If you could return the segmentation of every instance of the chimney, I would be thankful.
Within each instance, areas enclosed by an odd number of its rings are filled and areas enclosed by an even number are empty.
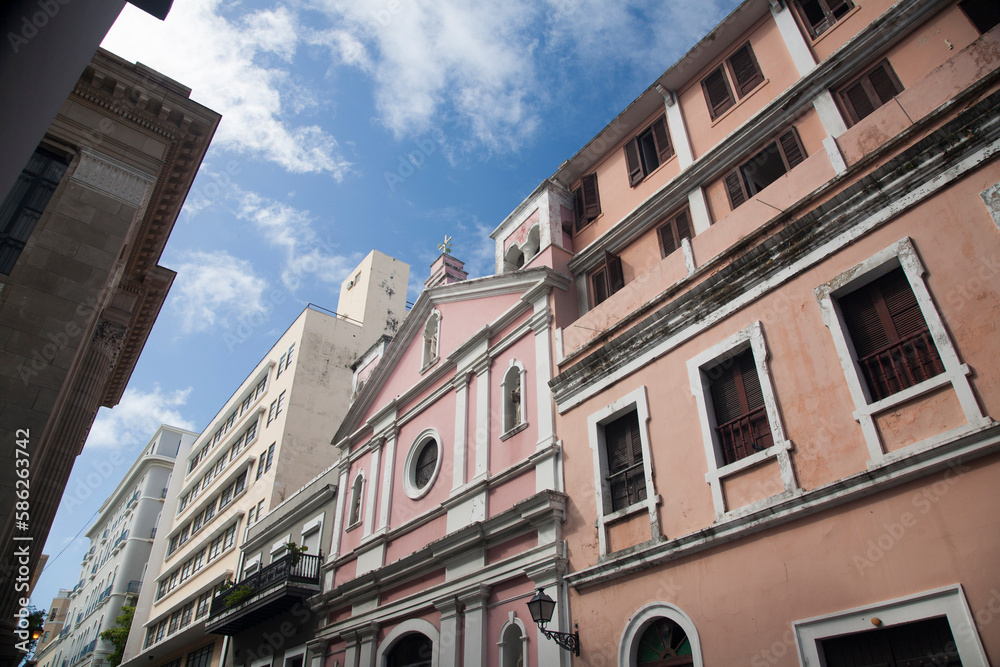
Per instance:
[[[430,276],[425,282],[425,288],[430,288],[445,284],[449,284],[466,280],[469,274],[463,269],[465,263],[446,253],[442,253],[431,265],[431,271]]]

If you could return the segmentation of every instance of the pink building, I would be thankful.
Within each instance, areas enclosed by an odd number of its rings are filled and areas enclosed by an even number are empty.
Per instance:
[[[983,665],[1000,663],[1000,487],[1000,366],[997,325],[1000,320],[1000,114],[1000,31],[995,3],[974,1],[748,0],[657,80],[543,186],[554,198],[565,186],[576,202],[560,243],[575,252],[565,265],[575,281],[576,314],[558,321],[553,393],[565,460],[568,605],[581,634],[582,654],[573,664],[634,666],[693,665]],[[507,270],[515,269],[523,237],[503,249]]]

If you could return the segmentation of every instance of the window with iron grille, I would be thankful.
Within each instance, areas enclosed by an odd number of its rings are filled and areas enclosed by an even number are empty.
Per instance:
[[[883,60],[841,88],[837,93],[836,98],[845,113],[845,117],[849,126],[854,124],[871,114],[877,109],[891,100],[904,89],[887,60]]]
[[[869,393],[870,401],[877,401],[942,373],[944,369],[938,352],[912,289],[902,268],[897,268],[872,282],[839,298],[839,303],[856,356],[858,365]]]
[[[575,223],[575,230],[578,231],[587,225],[601,214],[601,206],[596,173],[582,177],[580,186],[573,190]]]
[[[854,6],[850,0],[795,0],[794,4],[798,14],[810,36],[814,39],[824,33],[839,20],[847,14]]]
[[[735,209],[806,159],[805,151],[794,128],[789,128],[754,155],[724,177],[725,184],[731,207]]]
[[[620,257],[608,251],[605,251],[605,260],[601,267],[590,273],[589,277],[592,305],[596,306],[621,289],[625,285],[622,263]]]
[[[39,147],[35,152],[0,206],[0,274],[10,274],[27,241],[68,167],[70,159]]]
[[[662,257],[666,257],[681,247],[681,241],[686,238],[690,239],[692,235],[689,211],[687,208],[670,216],[657,228]]]
[[[633,188],[644,180],[648,175],[674,154],[666,123],[665,116],[660,116],[656,121],[625,144],[624,148],[630,184]]]
[[[734,105],[737,99],[741,99],[763,82],[764,78],[749,42],[747,42],[738,49],[701,81],[712,120],[720,116]]]
[[[607,482],[610,493],[610,507],[605,510],[611,512],[626,508],[646,499],[646,488],[638,412],[634,410],[604,425],[605,451],[607,458]]]
[[[748,349],[706,370],[705,373],[709,380],[709,388],[714,410],[716,437],[722,459],[720,465],[728,465],[757,452],[766,450],[772,446],[773,439],[765,408],[762,391],[752,350]]]

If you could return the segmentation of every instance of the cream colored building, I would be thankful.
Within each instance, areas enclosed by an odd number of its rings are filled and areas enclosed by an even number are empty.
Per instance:
[[[409,266],[373,250],[341,285],[340,314],[307,307],[237,389],[186,454],[179,455],[144,583],[123,664],[151,667],[186,665],[197,667],[217,666],[228,647],[221,636],[205,634],[204,625],[214,595],[226,580],[239,578],[240,548],[248,528],[334,462],[337,452],[328,441],[348,409],[355,360],[381,336],[393,333],[404,315]]]

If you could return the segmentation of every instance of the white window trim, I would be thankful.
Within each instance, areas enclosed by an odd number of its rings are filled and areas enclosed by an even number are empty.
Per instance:
[[[793,626],[799,659],[803,667],[819,667],[824,664],[820,659],[818,642],[825,638],[874,629],[872,618],[878,618],[884,627],[946,615],[962,664],[968,667],[985,667],[989,664],[976,627],[973,615],[961,585],[956,584],[945,587],[875,604],[793,622]]]
[[[404,492],[411,500],[417,500],[425,496],[435,484],[442,467],[444,449],[442,440],[438,432],[432,428],[427,428],[418,435],[413,442],[405,459],[403,479]],[[417,457],[425,442],[433,438],[437,445],[438,454],[434,472],[425,487],[417,488],[415,478]]]
[[[441,337],[442,321],[441,312],[437,309],[433,309],[427,319],[421,331],[421,352],[422,356],[421,373],[425,372],[439,361],[439,354]],[[432,321],[436,321],[436,333],[434,339],[434,350],[429,350],[426,345],[428,328]]]
[[[650,623],[660,618],[667,618],[675,622],[685,631],[692,650],[693,667],[704,667],[700,638],[695,625],[691,618],[679,608],[672,604],[664,602],[655,602],[646,605],[638,610],[629,620],[623,631],[618,653],[618,665],[623,666],[636,664],[639,640]]]
[[[731,518],[755,511],[780,499],[784,499],[801,493],[792,468],[789,453],[793,445],[786,437],[777,407],[774,390],[767,364],[768,353],[761,322],[757,321],[749,326],[687,361],[691,390],[696,400],[707,464],[706,481],[711,487],[716,521]],[[711,401],[710,384],[703,369],[710,368],[726,359],[747,350],[752,352],[760,384],[773,443],[771,447],[727,465],[720,465],[721,453],[714,426],[714,408]],[[732,511],[727,506],[722,487],[723,479],[772,460],[777,460],[783,488],[780,492]]]
[[[269,552],[271,562],[274,562],[278,558],[284,556],[287,551],[286,545],[290,542],[291,534],[286,534],[285,536],[271,545]],[[280,552],[276,558],[275,553],[280,550]]]
[[[925,282],[925,269],[909,237],[904,238],[814,290],[826,325],[830,331],[855,408],[854,419],[860,423],[869,452],[868,469],[924,451],[990,425],[992,421],[981,412],[969,380],[970,368],[961,362]],[[846,328],[837,298],[858,289],[897,267],[901,267],[906,276],[935,344],[944,369],[943,373],[876,402],[869,402],[868,388],[863,381],[856,354],[845,333]],[[875,423],[876,415],[950,384],[953,389],[967,420],[966,424],[890,452],[885,450]]]
[[[319,531],[320,535],[317,539],[316,551],[309,555],[317,555],[322,553],[322,529],[324,521],[324,515],[320,514],[304,524],[300,532],[300,539],[299,546],[305,545],[306,539]]]
[[[243,565],[241,580],[254,572],[258,571],[261,566],[262,554],[257,554]],[[251,568],[254,568],[253,572],[250,571]]]
[[[408,619],[395,626],[386,636],[379,646],[376,655],[376,665],[384,665],[386,656],[396,644],[398,639],[407,634],[416,632],[425,635],[432,643],[431,667],[438,667],[439,663],[440,643],[440,634],[437,628],[427,620],[421,619]]]
[[[651,449],[648,429],[649,411],[646,387],[642,386],[588,416],[588,435],[593,458],[594,483],[600,556],[609,554],[607,534],[609,524],[628,515],[645,509],[649,516],[651,531],[651,540],[657,541],[662,538],[657,510],[660,499],[656,493],[653,482]],[[611,498],[607,480],[607,462],[604,425],[634,410],[638,415],[647,500],[613,512],[605,513],[605,497]]]
[[[521,648],[521,655],[523,659],[522,667],[529,667],[528,635],[526,627],[522,621],[516,617],[515,611],[509,611],[508,619],[501,628],[497,645],[499,649],[499,666],[503,667],[505,660],[507,651],[514,647],[507,648],[510,644],[503,639],[508,629],[512,626],[519,628],[521,635],[520,641],[516,642]]]
[[[362,524],[364,515],[364,497],[366,486],[366,480],[363,470],[359,469],[356,474],[349,488],[351,489],[348,499],[346,510],[345,530],[349,531]],[[356,499],[354,493],[358,493],[357,500],[361,501],[358,507],[358,513],[356,518],[352,518],[353,507]],[[355,487],[360,477],[361,482],[360,487]]]
[[[288,660],[292,659],[298,656],[302,656],[303,662],[303,667],[307,667],[306,653],[307,647],[306,643],[301,645],[287,649],[283,655],[281,663],[282,667],[286,665]]]
[[[526,394],[526,370],[523,364],[515,359],[511,359],[507,368],[502,375],[501,390],[502,413],[501,415],[503,431],[500,440],[505,440],[527,427]],[[507,406],[510,399],[507,380],[512,368],[517,368],[520,383],[521,397],[519,409],[519,424],[510,427],[507,423]]]
[[[273,667],[273,656],[263,658],[256,660],[251,663],[251,667]]]

